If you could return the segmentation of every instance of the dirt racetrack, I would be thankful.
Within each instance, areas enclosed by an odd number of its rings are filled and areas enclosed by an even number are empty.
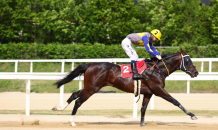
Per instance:
[[[38,129],[49,130],[61,130],[65,129],[88,130],[112,130],[118,129],[136,130],[138,129],[155,130],[218,130],[218,117],[197,116],[199,120],[191,120],[189,116],[145,116],[145,122],[146,126],[142,127],[139,127],[140,115],[135,119],[130,116],[119,117],[107,116],[83,116],[79,115],[75,117],[75,122],[78,126],[72,127],[68,121],[71,115],[32,115],[28,116],[22,115],[0,114],[0,130],[34,130]],[[133,109],[133,94],[95,94],[86,102],[82,105],[81,109],[87,110],[90,109]],[[189,110],[218,110],[218,94],[170,94],[175,98],[186,108]],[[49,110],[54,106],[59,104],[59,94],[38,94],[30,93],[30,109],[33,110],[39,109],[44,110]],[[0,93],[0,110],[25,110],[25,93]],[[178,110],[178,108],[162,99],[158,97],[154,97],[154,109],[171,110]],[[64,101],[66,101],[71,94],[64,94]],[[141,107],[142,96],[138,104],[138,111]],[[71,111],[74,104],[73,103],[66,108]]]
[[[96,93],[87,100],[79,109],[79,110],[108,109],[133,109],[133,94],[127,93]],[[193,94],[171,93],[171,95],[181,103],[186,109],[191,110],[218,110],[218,94]],[[60,94],[56,93],[31,93],[30,96],[30,110],[50,110],[55,106],[60,104]],[[24,93],[8,92],[10,93],[0,93],[0,110],[25,110],[26,94]],[[159,97],[155,96],[154,99],[154,109],[163,110],[178,110],[178,107],[177,107],[170,103]],[[138,110],[140,110],[143,97],[141,94],[141,97],[137,105],[138,105]],[[72,110],[73,107],[75,103],[74,101],[65,109],[68,110]],[[65,93],[64,96],[64,102],[72,95],[69,93]],[[150,102],[148,105],[148,109],[150,109]]]
[[[145,126],[140,128],[139,123],[139,117],[136,119],[131,118],[133,117],[127,116],[124,118],[116,117],[94,116],[76,116],[75,120],[77,126],[73,127],[69,125],[71,124],[68,122],[69,116],[53,115],[32,115],[28,117],[21,115],[0,115],[0,129],[3,130],[29,130],[29,129],[33,130],[37,129],[50,130],[76,129],[77,130],[117,130],[121,129],[134,130],[142,129],[151,130],[218,130],[218,122],[217,124],[218,117],[198,117],[198,120],[193,121],[187,116],[146,116],[145,120]]]
[[[120,118],[109,117],[99,116],[76,116],[75,120],[77,121],[75,127],[70,126],[70,123],[66,121],[69,117],[70,116],[44,115],[32,115],[28,117],[27,117],[23,115],[0,115],[1,118],[4,118],[5,121],[0,121],[0,129],[3,130],[30,130],[28,129],[34,130],[38,129],[49,130],[61,130],[65,129],[88,130],[136,130],[140,129],[153,130],[217,130],[218,128],[218,124],[216,123],[218,119],[217,117],[198,117],[200,121],[192,121],[189,117],[185,116],[179,116],[181,117],[175,116],[171,117],[167,116],[163,116],[161,117],[157,116],[150,117],[146,117],[145,126],[140,128],[139,123],[140,118],[134,119],[132,117]]]

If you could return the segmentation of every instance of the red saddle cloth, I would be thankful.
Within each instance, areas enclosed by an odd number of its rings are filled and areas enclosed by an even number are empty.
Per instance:
[[[131,65],[126,65],[124,64],[119,66],[121,67],[122,78],[132,77],[133,75],[131,67]],[[144,70],[147,69],[147,66],[144,60],[140,61],[137,61],[136,63],[136,67],[139,75],[141,75]]]

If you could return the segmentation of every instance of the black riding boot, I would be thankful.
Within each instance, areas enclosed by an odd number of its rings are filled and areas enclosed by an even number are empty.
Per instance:
[[[144,77],[142,75],[138,75],[138,73],[136,67],[136,63],[131,63],[131,66],[133,74],[133,79],[139,79]]]

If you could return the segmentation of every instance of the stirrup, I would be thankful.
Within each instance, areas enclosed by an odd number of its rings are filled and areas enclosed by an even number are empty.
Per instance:
[[[134,77],[134,76],[131,78],[136,79],[142,79],[144,77],[140,75],[136,76],[138,77]]]
[[[140,79],[144,77],[141,75],[137,75],[136,79],[137,78]]]
[[[143,76],[142,75],[138,75],[139,78],[142,79],[143,79]]]

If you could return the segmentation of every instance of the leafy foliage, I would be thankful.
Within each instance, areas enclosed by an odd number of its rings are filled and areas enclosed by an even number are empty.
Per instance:
[[[216,41],[217,44],[218,42],[217,38],[218,40],[218,1],[216,0],[214,0],[213,3],[213,5],[211,9],[210,8],[210,12],[209,15],[210,13],[209,19],[211,23],[210,26],[213,40]]]
[[[179,0],[138,0],[138,4],[136,6],[133,0],[65,0],[0,0],[0,43],[6,43],[13,42],[17,43],[22,42],[40,44],[45,44],[58,42],[63,44],[72,43],[87,43],[120,44],[123,38],[125,38],[127,34],[135,32],[149,32],[153,29],[160,29],[162,33],[161,41],[154,43],[154,45],[173,46],[177,46],[181,44],[203,45],[212,44],[218,44],[218,0],[211,0],[212,6],[201,5],[199,0],[182,0],[181,5]]]
[[[38,44],[34,45],[33,43],[11,43],[9,44],[0,44],[0,59],[79,59],[100,58],[128,58],[128,57],[125,52],[121,46],[122,45],[108,45],[97,43],[93,45],[89,43],[83,44],[59,44],[61,43],[50,44],[44,45],[46,44]],[[180,48],[184,50],[188,50],[188,54],[193,58],[206,57],[218,57],[218,53],[216,53],[218,50],[218,45],[212,45],[212,44],[205,47],[200,47],[196,45],[185,44],[180,46],[181,47],[179,48],[173,48],[161,49],[157,48],[158,52],[160,52],[166,54],[170,54],[180,52]],[[138,48],[138,46],[135,46],[136,51],[138,54],[140,59],[141,58],[148,58],[152,56],[143,48],[145,47]]]

